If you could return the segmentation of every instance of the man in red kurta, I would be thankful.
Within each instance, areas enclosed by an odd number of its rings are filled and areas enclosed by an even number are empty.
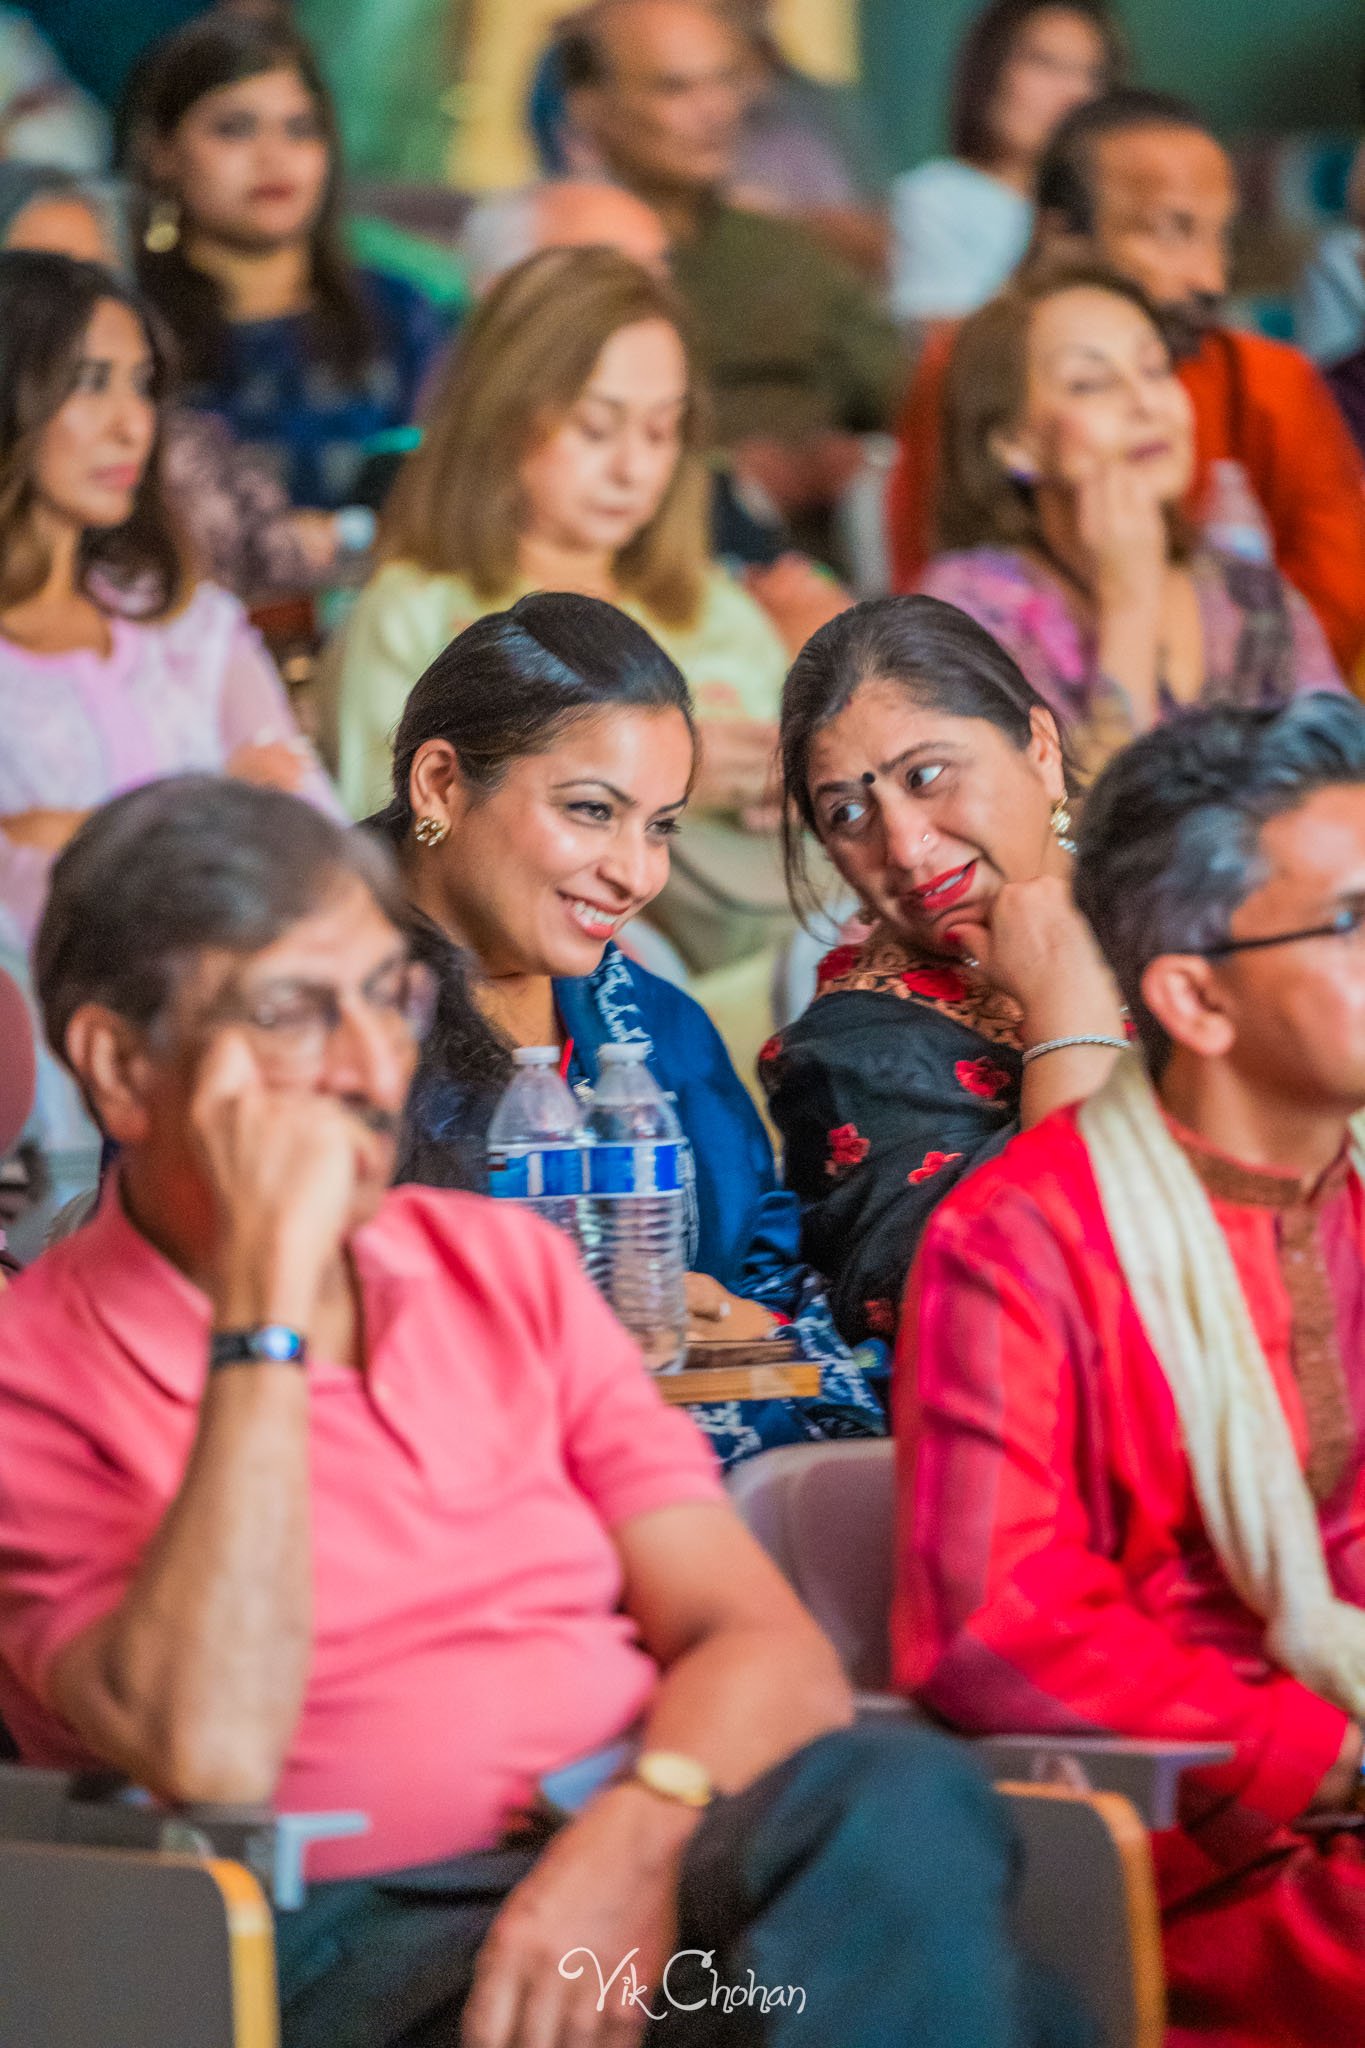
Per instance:
[[[1118,1255],[1083,1109],[1039,1124],[952,1193],[926,1232],[908,1290],[897,1359],[900,1531],[893,1646],[896,1680],[962,1729],[1097,1733],[1231,1743],[1232,1761],[1187,1780],[1181,1827],[1155,1840],[1171,1998],[1171,2048],[1353,2048],[1365,2038],[1365,1852],[1342,1812],[1358,1807],[1361,1779],[1360,1702],[1348,1711],[1271,1656],[1264,1617],[1239,1600],[1203,1512],[1174,1391]],[[1135,1020],[1165,1126],[1194,1170],[1224,1240],[1308,1486],[1336,1599],[1365,1607],[1365,1187],[1348,1147],[1348,1117],[1365,1106],[1365,710],[1311,696],[1280,713],[1202,713],[1136,742],[1095,785],[1083,829],[1077,888]]]
[[[1194,406],[1197,464],[1190,505],[1197,505],[1210,462],[1231,457],[1243,463],[1269,522],[1281,571],[1314,607],[1344,672],[1350,675],[1365,649],[1365,470],[1326,382],[1307,358],[1289,345],[1215,324],[1227,281],[1227,237],[1237,203],[1233,171],[1226,153],[1192,111],[1167,96],[1133,90],[1113,93],[1070,116],[1053,142],[1040,173],[1040,225],[1033,260],[1082,256],[1105,263],[1142,286],[1167,315],[1180,375]],[[943,389],[956,329],[944,323],[928,335],[897,426],[901,452],[888,491],[888,527],[897,589],[913,589],[932,551],[933,506],[938,483]]]

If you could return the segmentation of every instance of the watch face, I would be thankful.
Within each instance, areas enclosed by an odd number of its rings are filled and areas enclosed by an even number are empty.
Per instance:
[[[687,1804],[703,1806],[709,1803],[713,1795],[711,1781],[705,1769],[692,1758],[677,1752],[651,1751],[640,1756],[636,1768],[637,1774],[646,1785],[662,1795]]]
[[[254,1332],[252,1338],[252,1350],[257,1357],[275,1362],[291,1362],[300,1355],[302,1344],[298,1333],[286,1326],[266,1325]]]

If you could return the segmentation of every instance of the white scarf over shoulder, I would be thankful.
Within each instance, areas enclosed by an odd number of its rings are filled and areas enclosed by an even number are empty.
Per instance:
[[[1108,1082],[1078,1112],[1106,1219],[1130,1293],[1172,1390],[1202,1516],[1215,1549],[1241,1599],[1265,1620],[1269,1655],[1314,1691],[1359,1719],[1365,1719],[1365,1610],[1336,1597],[1329,1578],[1317,1515],[1282,1406],[1229,1249],[1199,1177],[1172,1135],[1140,1058],[1131,1052],[1119,1060]],[[1353,1159],[1365,1178],[1364,1135],[1357,1120]]]

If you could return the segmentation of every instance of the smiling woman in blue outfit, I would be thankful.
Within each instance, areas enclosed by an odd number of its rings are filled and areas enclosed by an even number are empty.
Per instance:
[[[688,1297],[693,1326],[701,1334],[762,1338],[789,1322],[806,1356],[822,1365],[822,1393],[809,1399],[721,1405],[697,1414],[726,1463],[771,1445],[833,1435],[883,1434],[882,1408],[862,1371],[834,1330],[820,1279],[799,1260],[799,1205],[778,1183],[767,1135],[712,1025],[692,998],[631,962],[614,943],[615,932],[660,892],[696,762],[690,701],[680,672],[644,629],[613,607],[589,597],[534,595],[467,628],[431,666],[410,695],[396,739],[393,802],[378,821],[400,850],[419,927],[418,946],[442,974],[442,1003],[410,1103],[403,1176],[435,1184],[481,1186],[485,1129],[518,1044],[559,1044],[570,1081],[592,1084],[603,1043],[648,1039],[652,1072],[674,1101],[692,1154]],[[457,947],[478,964],[472,1002]]]

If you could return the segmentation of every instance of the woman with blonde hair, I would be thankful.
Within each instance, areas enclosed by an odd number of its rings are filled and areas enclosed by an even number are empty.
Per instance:
[[[342,793],[358,816],[387,801],[392,736],[413,683],[463,627],[535,590],[567,591],[612,602],[646,627],[682,671],[694,693],[702,753],[692,802],[767,842],[777,876],[775,770],[776,715],[787,661],[780,639],[756,603],[708,554],[707,422],[672,288],[612,250],[589,248],[544,250],[500,280],[464,332],[432,396],[422,445],[402,470],[380,529],[380,569],[362,594],[347,628],[340,664],[337,746]]]

